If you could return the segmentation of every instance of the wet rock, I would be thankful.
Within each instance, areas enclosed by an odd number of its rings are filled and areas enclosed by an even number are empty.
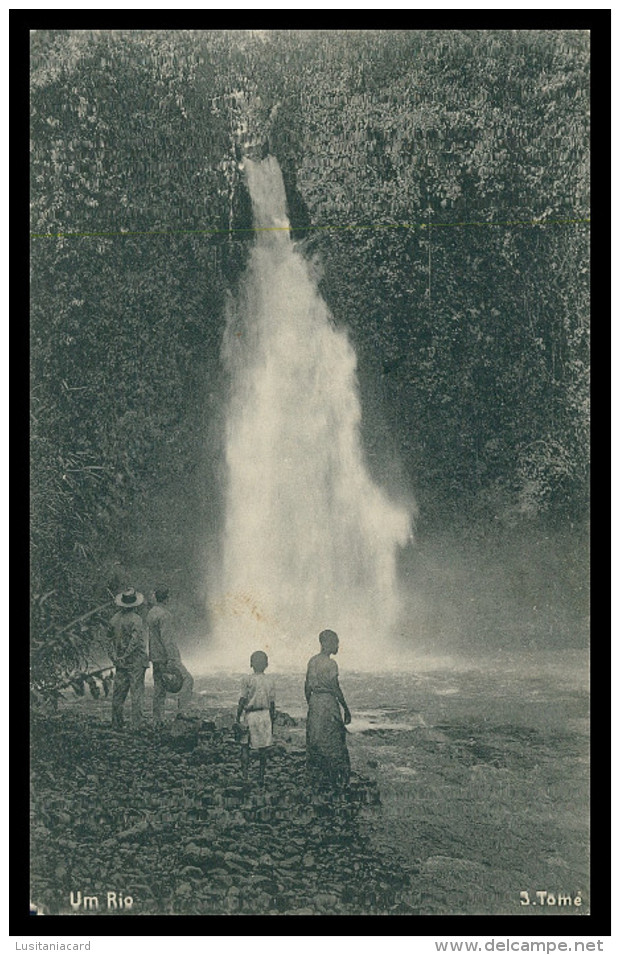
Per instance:
[[[465,859],[436,855],[428,858],[424,864],[424,869],[428,872],[444,872],[469,874],[480,871],[484,868],[480,863]]]
[[[318,893],[315,899],[316,904],[319,909],[323,911],[329,911],[334,909],[338,903],[338,896],[331,893]]]
[[[241,799],[245,794],[245,786],[237,784],[228,786],[224,789],[222,795],[226,797],[233,798],[237,798]]]
[[[569,864],[562,857],[558,856],[552,856],[545,859],[546,863],[551,866],[560,868],[565,870],[570,868]]]
[[[278,860],[278,866],[283,867],[287,869],[294,868],[298,867],[301,861],[301,856],[297,855],[293,855]]]
[[[286,728],[298,726],[299,721],[288,714],[286,712],[277,710],[274,721],[274,726],[281,727],[286,727]]]
[[[149,828],[148,823],[143,821],[130,828],[117,833],[116,836],[116,840],[120,842],[129,841],[133,840],[147,833]]]
[[[193,886],[188,882],[181,882],[177,887],[174,894],[178,896],[191,896],[193,892]]]
[[[180,875],[186,878],[198,879],[202,879],[204,876],[203,871],[199,868],[195,866],[186,866],[181,870]]]
[[[199,739],[200,721],[196,720],[184,720],[177,719],[172,724],[169,731],[169,736],[168,745],[174,750],[177,755],[191,751],[197,747]]]
[[[199,846],[193,841],[184,846],[181,858],[189,860],[201,859],[203,856],[204,848]]]
[[[267,911],[270,905],[270,895],[260,890],[251,894],[248,899],[248,904],[253,907],[254,910],[260,913]]]

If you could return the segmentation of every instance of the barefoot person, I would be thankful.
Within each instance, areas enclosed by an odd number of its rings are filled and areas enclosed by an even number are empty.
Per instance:
[[[123,708],[128,694],[131,694],[131,729],[138,729],[143,725],[144,713],[145,673],[148,666],[148,657],[146,651],[146,636],[143,622],[136,609],[142,605],[144,600],[143,595],[129,588],[116,596],[115,603],[119,608],[110,621],[108,633],[110,645],[109,654],[116,669],[113,687],[112,706],[112,728],[121,731],[124,724]]]
[[[165,700],[167,691],[164,682],[163,673],[172,670],[178,672],[184,681],[178,694],[178,716],[182,718],[187,715],[192,698],[193,688],[193,678],[182,662],[173,631],[173,618],[167,607],[170,592],[162,588],[153,592],[154,605],[147,615],[147,624],[149,635],[149,654],[153,667],[154,692],[153,697],[153,721],[156,726],[161,726],[164,721]]]
[[[256,651],[251,655],[250,664],[253,672],[243,679],[237,711],[237,722],[241,729],[241,763],[244,780],[248,778],[250,755],[250,748],[259,753],[259,787],[264,785],[267,752],[272,743],[272,729],[275,716],[275,692],[273,679],[265,674],[268,663],[268,656],[262,651]]]
[[[323,630],[319,636],[321,651],[309,660],[305,684],[305,694],[308,705],[306,733],[306,766],[309,780],[318,787],[341,788],[347,785],[350,773],[350,764],[346,741],[345,725],[350,723],[351,715],[339,684],[337,663],[330,657],[338,653],[339,639],[335,631]]]

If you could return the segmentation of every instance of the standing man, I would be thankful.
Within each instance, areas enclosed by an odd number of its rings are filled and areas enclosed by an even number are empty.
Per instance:
[[[178,717],[185,717],[191,702],[193,689],[193,678],[182,662],[173,631],[172,615],[167,608],[169,593],[168,589],[159,589],[154,592],[155,604],[147,615],[147,625],[149,633],[149,654],[153,667],[154,690],[153,701],[153,719],[156,726],[163,726],[166,695],[166,690],[161,674],[166,670],[174,670],[180,673],[184,681],[178,695]]]
[[[116,668],[112,700],[112,728],[121,731],[124,724],[123,708],[129,692],[131,695],[131,726],[134,731],[143,725],[144,717],[145,673],[148,666],[148,656],[146,650],[146,635],[144,623],[136,610],[144,601],[144,596],[131,588],[117,595],[114,602],[119,608],[110,621],[108,635],[110,643],[110,656]]]

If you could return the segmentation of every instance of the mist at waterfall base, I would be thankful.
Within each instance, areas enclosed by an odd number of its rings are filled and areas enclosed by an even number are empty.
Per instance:
[[[397,567],[397,554],[411,542],[415,506],[411,497],[395,501],[371,479],[365,463],[360,431],[361,409],[354,351],[344,330],[338,329],[318,290],[312,267],[296,248],[290,234],[283,179],[275,157],[259,162],[245,160],[244,169],[252,201],[256,240],[236,298],[230,305],[222,355],[230,386],[225,435],[226,496],[219,579],[208,597],[212,634],[208,650],[209,665],[246,670],[251,651],[265,649],[277,669],[302,668],[310,653],[316,652],[318,632],[328,628],[339,632],[345,657],[359,669],[375,665],[378,645],[388,654],[391,637],[399,628],[402,606]]]

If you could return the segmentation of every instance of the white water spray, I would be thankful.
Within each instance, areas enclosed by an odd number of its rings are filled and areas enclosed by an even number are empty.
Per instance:
[[[316,652],[318,631],[328,628],[338,631],[349,666],[362,667],[376,657],[377,641],[384,645],[398,619],[400,607],[396,562],[397,550],[410,541],[413,505],[396,505],[373,483],[366,469],[360,435],[361,410],[356,373],[356,356],[344,330],[337,330],[308,265],[291,241],[283,180],[277,161],[272,156],[261,162],[244,161],[253,207],[256,242],[237,298],[229,313],[222,355],[231,381],[225,446],[227,482],[220,593],[212,595],[209,606],[213,626],[212,663],[245,670],[252,650],[266,649],[274,669],[304,666],[309,654]]]

